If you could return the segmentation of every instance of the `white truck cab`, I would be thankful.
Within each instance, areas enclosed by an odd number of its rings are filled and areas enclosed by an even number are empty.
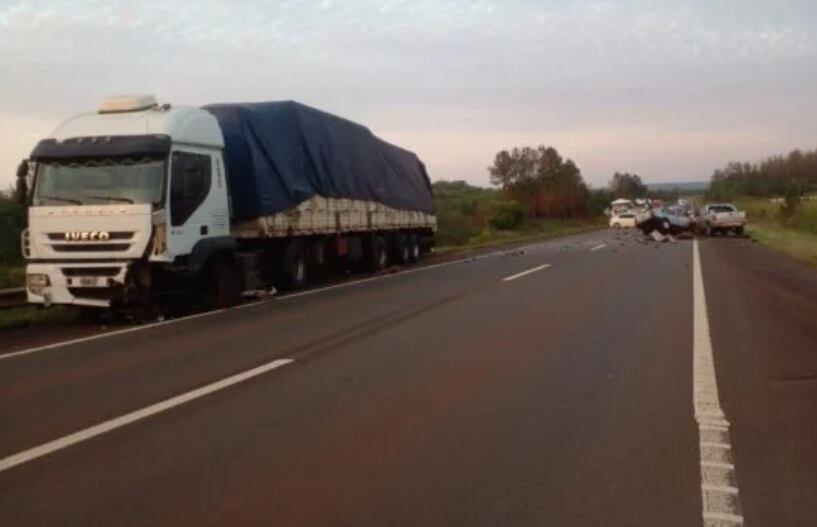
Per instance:
[[[53,303],[108,307],[114,298],[127,297],[138,281],[152,280],[150,272],[144,271],[146,261],[171,266],[188,262],[198,246],[230,244],[229,201],[222,153],[225,141],[214,115],[200,108],[160,106],[152,96],[124,96],[106,100],[96,113],[79,114],[60,125],[51,136],[39,142],[31,156],[36,168],[29,209],[29,228],[24,234],[23,251],[27,259],[28,302],[48,305]]]

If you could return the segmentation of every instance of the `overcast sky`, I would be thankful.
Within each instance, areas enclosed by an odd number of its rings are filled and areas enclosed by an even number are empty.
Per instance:
[[[107,94],[152,93],[161,101],[181,105],[260,100],[294,99],[366,124],[379,136],[415,151],[426,162],[432,179],[461,179],[487,185],[487,169],[496,151],[512,146],[545,143],[575,161],[591,185],[604,185],[615,170],[637,172],[648,182],[701,180],[729,160],[755,159],[817,144],[817,0],[666,1],[450,1],[446,0],[322,1],[122,1],[112,0],[30,1],[0,0],[0,185],[11,183],[18,160],[27,156],[34,144],[70,114],[95,108]]]

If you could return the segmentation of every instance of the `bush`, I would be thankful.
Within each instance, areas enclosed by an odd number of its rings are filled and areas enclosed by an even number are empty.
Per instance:
[[[14,201],[11,197],[4,193],[0,193],[0,266],[10,266],[22,264],[22,256],[20,252],[20,235],[26,224],[26,209]]]
[[[504,201],[495,203],[494,211],[489,220],[489,224],[494,228],[498,230],[512,230],[521,226],[525,218],[525,209],[520,203],[513,201]]]
[[[472,218],[457,210],[437,210],[438,231],[436,237],[438,246],[450,246],[463,245],[467,243],[471,237],[478,233],[479,229],[476,226]]]
[[[492,189],[486,189],[470,185],[463,181],[437,181],[433,185],[436,213],[438,222],[437,243],[442,246],[464,245],[485,226],[485,218],[486,204],[492,203],[498,193]]]
[[[0,266],[0,289],[22,287],[25,283],[25,268],[21,266],[13,267]]]

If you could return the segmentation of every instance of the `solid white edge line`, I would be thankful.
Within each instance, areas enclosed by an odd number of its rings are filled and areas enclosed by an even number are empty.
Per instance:
[[[539,266],[502,278],[502,282],[509,282],[533,273],[551,267],[551,264],[544,264]]]
[[[218,309],[174,319],[118,330],[107,332],[97,334],[40,346],[18,351],[0,354],[0,361],[56,348],[100,339],[139,331],[163,326],[213,315],[227,311],[226,309]]]
[[[602,243],[602,244],[596,246],[590,249],[591,252],[594,252],[599,250],[607,246],[606,243]]]
[[[275,298],[276,301],[282,301],[370,282],[454,265],[472,261],[498,257],[511,252],[522,251],[535,247],[554,242],[554,238],[518,247],[501,249],[481,255],[466,257],[451,261],[417,267],[394,273],[355,280],[321,288],[312,289]],[[66,346],[95,340],[154,328],[212,315],[236,309],[240,309],[264,305],[265,301],[256,301],[226,309],[220,309],[174,319],[88,336],[44,345],[8,353],[0,354],[0,361]]]
[[[95,425],[27,450],[12,455],[0,460],[0,472],[25,463],[130,424],[234,385],[294,362],[292,359],[277,359],[262,365],[159,402],[135,411]]]
[[[726,522],[735,523],[739,525],[743,525],[743,517],[739,515],[735,515],[724,513],[704,513],[703,517],[705,521],[710,520],[721,522]]]
[[[0,361],[28,355],[57,348],[150,329],[225,312],[234,309],[240,309],[262,305],[267,302],[252,302],[228,309],[220,309],[174,319],[118,330],[78,338],[35,347],[8,353],[0,354]],[[518,248],[509,248],[471,257],[467,257],[451,261],[417,267],[394,273],[355,280],[321,288],[312,289],[275,298],[276,301],[282,301],[336,289],[347,287],[378,280],[440,268],[470,261],[479,260],[497,257],[510,252],[522,250]],[[554,240],[545,240],[540,243],[526,246],[528,248],[552,242]]]
[[[710,332],[706,299],[698,240],[693,240],[693,372],[693,404],[698,433],[700,463],[701,467],[718,467],[731,473],[731,481],[737,481],[731,450],[728,428],[729,424],[720,405]],[[736,482],[734,487],[730,486],[728,492],[733,497],[729,501],[709,500],[708,492],[726,492],[720,488],[713,488],[711,484],[706,482],[702,470],[701,478],[702,520],[704,526],[710,525],[710,520],[716,521],[721,520],[742,524],[743,520],[741,509],[739,490]],[[712,427],[712,417],[717,419],[724,436],[723,443],[711,443],[703,440],[704,430]],[[720,451],[722,453],[714,456],[709,448]],[[724,456],[728,459],[718,459]]]

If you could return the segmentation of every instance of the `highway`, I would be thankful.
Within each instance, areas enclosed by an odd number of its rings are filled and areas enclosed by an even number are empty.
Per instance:
[[[487,255],[308,291],[238,308],[53,346],[0,354],[0,526],[196,525],[333,526],[575,526],[814,525],[817,512],[817,273],[747,240],[718,238],[643,244],[637,234],[600,231]]]

